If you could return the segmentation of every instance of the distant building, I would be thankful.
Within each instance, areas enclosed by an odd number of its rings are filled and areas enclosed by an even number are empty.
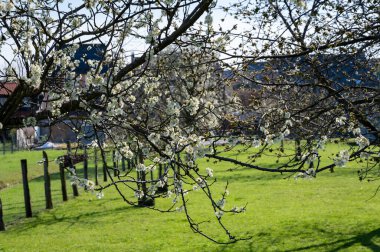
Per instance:
[[[53,125],[49,125],[49,120],[45,119],[38,122],[44,127],[31,127],[21,128],[17,130],[17,144],[19,148],[30,148],[42,139],[56,142],[77,141],[77,135],[71,128],[80,126],[82,131],[89,137],[85,142],[91,141],[94,137],[94,131],[92,126],[87,124],[83,120],[82,112],[74,111],[68,114],[68,119]],[[73,71],[77,75],[82,75],[82,80],[77,85],[86,85],[86,80],[85,76],[90,69],[89,60],[94,61],[100,61],[103,59],[106,47],[100,44],[81,44],[74,54],[72,61],[78,63]],[[19,124],[24,119],[48,112],[50,108],[48,92],[45,91],[33,99],[29,97],[24,98],[21,106],[12,117]],[[0,83],[0,108],[17,87],[19,83],[13,82]],[[63,87],[66,81],[66,77],[60,73],[59,68],[52,72],[52,74],[47,80],[49,88],[59,87]],[[103,66],[101,73],[108,71],[108,66]],[[9,138],[9,132],[5,131],[3,138]],[[79,119],[77,115],[81,115]]]
[[[12,139],[17,146],[21,148],[26,148],[34,145],[37,136],[35,133],[35,128],[31,127],[29,128],[24,128],[17,130],[16,135],[16,139],[10,134],[10,130],[8,129],[3,130],[3,136],[1,137],[2,141],[6,141]],[[12,120],[22,120],[32,115],[33,114],[33,110],[36,105],[32,101],[31,97],[25,97],[21,105],[12,116]],[[18,83],[14,82],[4,82],[0,84],[0,107],[4,105],[10,95],[14,92],[18,85]]]
[[[276,82],[303,85],[318,82],[318,77],[321,76],[331,83],[333,88],[337,90],[347,87],[365,87],[380,88],[380,71],[373,68],[378,60],[373,60],[369,61],[364,54],[351,55],[341,54],[336,55],[332,54],[321,54],[315,55],[274,59],[271,60],[251,63],[242,72],[254,81],[240,80],[234,86],[234,90],[241,87],[252,88],[257,88],[257,82],[261,82],[265,83]],[[312,65],[317,66],[316,70]]]
[[[67,119],[63,121],[47,127],[43,127],[40,131],[41,135],[46,136],[49,141],[57,143],[60,143],[68,141],[72,142],[77,141],[77,134],[71,129],[76,128],[80,128],[81,132],[84,133],[85,137],[81,142],[88,143],[94,139],[94,131],[93,127],[84,121],[85,114],[81,113],[81,111],[71,111],[67,117]],[[86,84],[86,75],[90,70],[91,68],[88,61],[102,61],[106,49],[105,45],[99,44],[80,44],[71,61],[79,62],[73,71],[77,76],[82,75],[80,82],[74,84],[84,87]],[[49,79],[50,83],[50,86],[55,86],[62,87],[65,83],[66,77],[60,73],[58,68]],[[47,93],[44,93],[44,101],[40,104],[39,112],[50,109],[49,101],[48,103],[49,98]],[[108,70],[108,66],[103,66],[103,67],[100,73],[103,74]],[[48,119],[41,122],[47,124],[49,124]],[[103,134],[99,133],[101,138],[103,138]]]
[[[322,84],[327,85],[338,92],[345,89],[357,87],[366,88],[373,90],[380,90],[380,59],[374,59],[368,60],[364,54],[357,54],[353,55],[345,54],[321,54],[305,56],[284,58],[278,58],[264,61],[254,62],[246,65],[240,69],[235,71],[241,74],[235,74],[231,71],[225,71],[224,75],[226,79],[233,80],[232,90],[241,98],[243,106],[248,106],[266,95],[260,84],[269,85],[276,84],[296,86],[308,85],[312,92],[317,95],[321,92],[322,88],[313,84]],[[247,111],[243,110],[240,116],[241,120],[256,118],[259,123],[261,116],[260,111],[255,110]],[[368,117],[375,126],[380,128],[380,115],[376,114],[369,114]],[[276,103],[278,101],[268,99],[267,104],[269,107],[272,102]],[[367,94],[358,92],[357,96],[363,95],[362,99]]]

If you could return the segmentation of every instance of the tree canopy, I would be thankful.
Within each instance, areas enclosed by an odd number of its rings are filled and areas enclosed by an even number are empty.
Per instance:
[[[101,149],[104,165],[106,148],[115,149],[118,158],[136,159],[137,178],[131,170],[112,178],[109,185],[91,189],[100,191],[113,185],[128,204],[142,204],[157,197],[174,195],[173,204],[184,210],[192,230],[212,239],[191,217],[187,209],[187,194],[200,189],[209,198],[217,221],[226,232],[229,243],[239,239],[230,234],[222,222],[223,212],[243,213],[245,206],[225,210],[224,205],[228,192],[227,187],[221,198],[215,199],[210,188],[214,181],[212,167],[201,171],[197,165],[197,158],[206,157],[264,171],[294,174],[298,177],[315,177],[318,172],[345,165],[349,161],[366,160],[361,167],[361,178],[378,179],[380,126],[379,87],[380,80],[379,67],[380,14],[378,1],[267,0],[220,2],[209,0],[104,1],[88,0],[79,2],[67,1],[0,1],[0,76],[3,90],[10,81],[18,84],[0,107],[0,120],[4,130],[20,124],[20,119],[13,116],[27,96],[36,107],[32,114],[40,126],[49,126],[69,119],[80,121],[79,125],[71,125],[78,134],[78,142],[84,140],[83,123],[93,126],[94,144]],[[353,142],[350,148],[340,150],[327,166],[321,167],[319,150],[330,138]],[[276,159],[287,158],[287,162],[280,162],[275,168],[256,166],[255,161],[268,149]],[[222,154],[232,150],[238,145],[245,150],[257,148],[247,161],[229,158]],[[285,153],[282,146],[274,148],[274,143],[293,138],[298,145],[298,151],[291,155]],[[149,172],[162,164],[167,167],[160,178],[147,178]],[[131,191],[136,197],[136,202],[130,201],[124,195]],[[41,109],[39,98],[42,94],[46,109]],[[166,187],[165,194],[156,194],[157,189]],[[106,144],[98,133],[106,134]],[[78,70],[84,63],[86,71]]]

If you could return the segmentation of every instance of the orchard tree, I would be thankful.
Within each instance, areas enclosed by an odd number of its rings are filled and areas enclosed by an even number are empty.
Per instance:
[[[213,194],[209,186],[214,182],[212,168],[199,169],[195,160],[209,152],[207,140],[224,120],[225,114],[232,114],[239,102],[231,96],[226,96],[222,70],[217,53],[209,48],[212,25],[211,12],[215,5],[212,0],[142,1],[102,1],[90,0],[81,2],[49,1],[0,1],[1,63],[3,67],[0,71],[2,83],[16,82],[17,86],[0,109],[0,120],[5,129],[19,123],[12,118],[26,96],[37,102],[39,94],[43,93],[46,110],[34,111],[38,122],[53,125],[66,119],[73,119],[84,122],[94,127],[95,145],[100,149],[105,171],[111,182],[95,187],[91,181],[76,176],[74,169],[70,169],[73,183],[84,186],[88,190],[97,192],[99,198],[107,187],[114,187],[127,204],[145,206],[162,211],[183,211],[193,231],[213,240],[211,236],[203,232],[201,224],[192,217],[188,205],[188,194],[194,191],[203,192],[210,203],[212,217],[226,233],[229,243],[241,239],[234,237],[222,223],[222,215],[226,212],[239,213],[244,211],[245,207],[225,209],[225,199],[227,195],[227,188],[218,194]],[[114,150],[116,159],[124,158],[135,162],[135,167],[113,177],[110,172],[113,167],[107,167],[105,152],[110,149]],[[162,196],[172,202],[172,206],[166,209],[155,208],[154,199]],[[96,50],[97,59],[86,59],[86,51],[79,60],[74,56],[84,45],[89,52]],[[150,173],[159,166],[166,166],[159,178],[149,177]],[[73,130],[78,133],[78,142],[85,136],[80,124],[72,124]],[[77,70],[84,62],[88,71],[80,74]],[[105,134],[108,139],[105,144],[99,133]]]
[[[184,211],[192,230],[216,242],[213,237],[203,232],[204,220],[198,221],[191,215],[189,194],[203,192],[209,201],[215,220],[225,232],[230,243],[240,240],[231,234],[222,222],[225,213],[239,213],[245,211],[245,207],[226,208],[227,187],[221,192],[214,192],[210,187],[215,181],[212,167],[199,169],[196,158],[206,157],[264,171],[294,174],[298,177],[312,178],[320,171],[344,165],[349,161],[364,159],[363,177],[379,168],[379,86],[378,65],[380,30],[378,5],[377,1],[304,1],[300,0],[270,1],[236,1],[231,4],[208,0],[106,1],[91,0],[79,3],[50,1],[4,1],[0,2],[1,63],[3,67],[0,73],[3,82],[15,81],[18,86],[0,108],[0,121],[5,129],[15,124],[12,117],[24,98],[29,96],[33,102],[42,92],[50,110],[35,114],[36,120],[47,119],[50,126],[74,115],[94,127],[94,131],[107,134],[108,142],[98,138],[93,143],[100,149],[105,166],[107,149],[114,149],[116,158],[135,160],[135,168],[111,176],[112,167],[105,170],[112,182],[97,187],[72,173],[74,182],[94,191],[101,197],[105,188],[114,187],[128,204],[146,206],[162,211]],[[320,166],[321,154],[318,150],[331,138],[354,139],[352,147],[340,150],[327,166]],[[228,86],[243,82],[253,96],[241,105]],[[74,59],[74,53],[84,45],[90,50],[101,45],[99,60]],[[248,161],[228,158],[221,153],[233,150],[238,145],[240,150],[251,154]],[[287,138],[299,141],[299,151],[291,153],[275,143]],[[263,155],[272,155],[278,159],[277,167],[265,167],[255,164]],[[173,205],[167,209],[160,209],[153,204],[157,197],[171,198]],[[75,69],[85,60],[89,68],[85,75],[77,73]],[[159,178],[149,177],[150,172],[160,166],[165,167]],[[73,128],[78,131],[78,140],[84,137],[81,127]],[[226,142],[225,147],[217,147]]]
[[[380,18],[378,1],[307,1],[286,0],[282,1],[245,1],[222,7],[226,14],[225,22],[235,19],[245,30],[241,30],[236,26],[226,30],[222,24],[215,32],[215,41],[220,41],[219,47],[214,47],[228,62],[238,84],[249,86],[248,90],[252,93],[250,105],[244,107],[244,120],[235,123],[238,130],[229,142],[229,148],[238,143],[243,143],[247,146],[243,151],[250,152],[251,161],[245,162],[226,158],[215,152],[210,157],[265,171],[295,174],[296,177],[315,177],[317,173],[326,170],[333,171],[334,166],[343,167],[350,161],[356,161],[360,179],[368,178],[370,180],[379,178],[380,108],[380,59]],[[341,150],[333,156],[325,157],[331,164],[321,166],[321,150],[328,141],[343,141]],[[278,164],[275,168],[263,167],[255,164],[262,155],[274,156]],[[296,140],[296,151],[286,151],[281,143],[286,138]],[[222,36],[226,40],[217,40]]]

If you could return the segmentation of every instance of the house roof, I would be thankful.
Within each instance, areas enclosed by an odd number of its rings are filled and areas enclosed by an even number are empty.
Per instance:
[[[82,74],[86,74],[92,68],[89,63],[89,60],[96,61],[102,61],[104,58],[104,54],[106,51],[106,46],[102,44],[88,44],[80,44],[79,45],[71,59],[72,62],[77,61],[78,65],[73,69],[69,69],[77,74],[77,75]],[[60,74],[60,67],[58,66],[53,72],[52,76],[55,78],[59,78]],[[103,65],[100,73],[103,74],[109,69],[109,65]],[[70,45],[65,45],[63,49],[72,48],[74,44],[68,44]]]
[[[17,86],[17,83],[11,82],[6,82],[4,83],[0,83],[0,95],[7,96],[8,96],[13,93]]]
[[[81,44],[74,54],[74,60],[79,60],[79,66],[74,71],[78,74],[86,74],[90,69],[91,68],[88,63],[87,60],[92,60],[99,61],[103,60],[105,51],[106,51],[106,46],[101,44]],[[105,73],[108,69],[108,67],[103,67],[101,71],[101,73]]]
[[[333,83],[334,88],[340,89],[344,87],[352,87],[356,86],[367,87],[379,87],[380,83],[380,74],[377,73],[372,69],[368,59],[362,54],[348,55],[350,54],[318,54],[313,56],[315,61],[318,66],[319,71],[323,73],[325,78],[326,78]],[[277,76],[282,76],[293,83],[300,85],[310,82],[315,77],[311,67],[308,62],[308,57],[302,56],[301,57],[291,58],[283,58],[262,62],[254,62],[248,66],[248,72],[251,72],[254,79],[257,80],[262,80],[263,77],[275,72]],[[299,70],[296,75],[289,75],[290,72],[298,67]]]

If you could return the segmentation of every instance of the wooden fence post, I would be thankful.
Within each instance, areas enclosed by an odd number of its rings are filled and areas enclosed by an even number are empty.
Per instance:
[[[158,176],[159,180],[162,176],[162,171],[163,169],[162,164],[159,164],[158,173],[159,173]]]
[[[152,187],[154,184],[153,180],[154,180],[153,170],[150,171],[151,183]]]
[[[2,141],[3,151],[3,155],[5,155],[6,150],[5,143],[6,139],[5,141],[5,131],[3,131],[2,136]]]
[[[310,161],[309,168],[314,168],[314,162],[312,161],[311,163]]]
[[[72,163],[71,154],[71,145],[70,141],[68,141],[66,142],[67,148],[67,154],[69,158],[70,169],[71,168],[73,168],[75,171],[75,168]],[[78,189],[76,184],[72,184],[73,194],[73,196],[79,196]]]
[[[68,141],[66,142],[67,148],[67,154],[70,155],[71,153],[71,145],[70,141]]]
[[[78,188],[76,184],[72,184],[73,194],[74,198],[75,197],[79,196]]]
[[[84,152],[85,158],[83,162],[84,166],[84,178],[87,179],[88,179],[88,166],[87,153],[87,149],[85,145],[84,147]]]
[[[72,186],[73,192],[73,196],[75,197],[79,196],[78,188],[77,184],[73,183]],[[74,170],[76,174],[76,170],[75,166],[70,167],[73,169],[74,169]]]
[[[12,135],[11,137],[11,153],[15,152],[14,151],[13,137]]]
[[[103,181],[106,182],[107,182],[107,164],[106,155],[103,156],[105,156],[104,158],[105,160],[103,162]]]
[[[125,159],[126,158],[122,157],[122,165],[121,163],[122,167],[122,171],[125,171],[126,169],[125,163]]]
[[[132,159],[127,159],[127,163],[128,171],[131,171],[132,167]]]
[[[95,147],[94,147],[94,161],[95,177],[95,185],[98,185],[98,166],[97,162],[98,164],[97,148]]]
[[[31,201],[30,196],[30,192],[28,183],[27,170],[27,162],[26,158],[21,160],[22,176],[23,183],[24,195],[25,209],[26,213],[26,217],[32,217]]]
[[[284,153],[284,140],[282,139],[280,143],[280,151]]]
[[[67,201],[68,200],[66,186],[66,182],[64,170],[64,165],[65,164],[61,163],[59,165],[60,174],[61,184],[61,189],[62,193],[63,201]]]
[[[46,205],[46,209],[52,209],[53,207],[51,192],[51,186],[50,175],[48,171],[48,157],[45,151],[43,151],[43,157],[44,163],[43,161],[44,169],[44,182],[45,195]]]
[[[3,215],[2,204],[1,197],[0,199],[0,231],[5,231],[5,225],[3,219]]]
[[[154,206],[155,204],[154,198],[149,197],[147,196],[148,192],[148,190],[146,180],[146,175],[145,171],[138,171],[138,178],[139,182],[141,185],[141,189],[144,195],[140,198],[138,200],[138,206],[144,206],[142,207],[149,206]],[[139,150],[138,156],[139,164],[144,164],[144,157],[142,152],[140,151]],[[138,187],[139,189],[140,191],[140,187]],[[136,166],[138,165],[137,163]]]
[[[164,168],[162,164],[159,164],[158,173],[158,179],[163,179],[163,173],[164,175],[166,168],[164,171]],[[157,188],[157,192],[160,193],[167,192],[167,185],[166,183],[162,186],[164,187],[159,187]]]
[[[301,151],[302,153],[301,146],[301,141],[298,139],[296,139],[295,142],[295,147],[296,157],[296,161],[300,161],[301,159]]]
[[[114,177],[118,176],[119,174],[118,166],[116,158],[116,152],[114,149],[112,152],[113,167],[114,173]]]

